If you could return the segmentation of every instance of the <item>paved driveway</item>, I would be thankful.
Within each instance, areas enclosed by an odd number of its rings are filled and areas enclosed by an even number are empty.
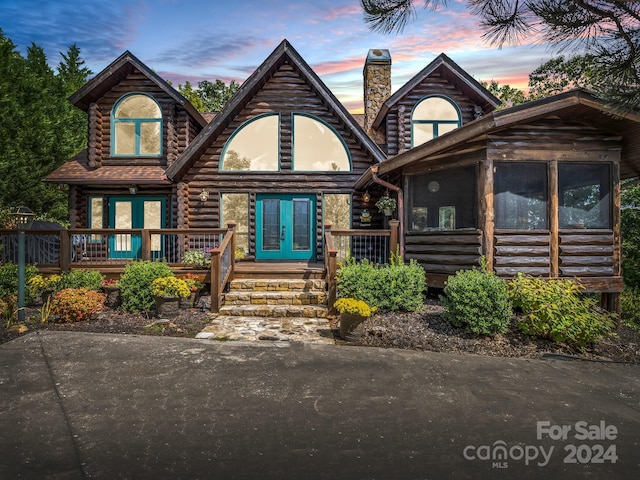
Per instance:
[[[490,358],[343,346],[278,343],[265,344],[59,332],[37,332],[0,346],[0,478],[101,479],[420,479],[467,478],[637,478],[640,471],[640,366],[575,361]]]

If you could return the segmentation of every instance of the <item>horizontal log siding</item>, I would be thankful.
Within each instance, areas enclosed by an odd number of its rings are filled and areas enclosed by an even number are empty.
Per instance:
[[[478,230],[434,232],[423,232],[405,235],[405,256],[407,260],[414,259],[423,266],[427,274],[427,280],[432,275],[450,275],[459,270],[464,270],[479,266],[482,250],[482,233]]]
[[[549,233],[524,231],[496,232],[494,236],[494,270],[499,276],[512,277],[521,272],[536,276],[550,276],[550,237]]]
[[[113,164],[119,162],[119,158],[111,158],[111,133],[110,116],[114,105],[123,95],[133,92],[145,93],[151,95],[158,103],[161,109],[163,117],[163,141],[162,150],[163,156],[159,158],[138,159],[137,164],[166,164],[169,151],[173,151],[175,156],[180,155],[199,131],[199,127],[195,121],[190,119],[185,109],[153,82],[137,70],[130,74],[101,98],[98,103],[99,114],[102,118],[102,122],[96,122],[96,126],[102,129],[96,133],[96,148],[101,148],[101,152],[96,155],[102,159],[103,164]],[[169,127],[170,122],[174,122],[173,133]],[[169,138],[173,138],[173,144],[170,149]]]
[[[255,225],[255,193],[308,193],[318,195],[322,193],[352,193],[354,183],[374,161],[345,125],[327,108],[322,99],[291,65],[283,64],[232,121],[185,175],[184,180],[189,186],[189,222],[189,227],[204,228],[218,228],[220,215],[219,193],[250,193],[250,225]],[[306,113],[316,116],[331,125],[344,140],[351,155],[352,172],[295,172],[291,170],[291,113]],[[220,156],[227,141],[237,128],[249,119],[264,113],[280,113],[280,172],[218,172]],[[353,218],[357,220],[364,207],[359,196],[355,196],[352,204]],[[197,195],[203,188],[215,193],[204,206],[198,199]],[[317,240],[320,249],[322,219],[318,219]],[[251,252],[255,251],[255,236],[250,231],[249,242]],[[369,206],[372,215],[374,209]],[[360,226],[354,222],[354,228]]]
[[[403,144],[405,150],[411,149],[411,113],[416,104],[425,97],[429,95],[443,95],[456,103],[461,112],[463,125],[474,119],[474,105],[469,98],[436,72],[425,79],[400,101],[393,106],[387,114],[386,125],[387,151],[389,156],[398,154]],[[399,128],[399,110],[400,106],[404,107],[404,128]],[[399,132],[402,132],[402,138],[399,138]]]
[[[584,230],[560,231],[559,238],[560,276],[573,277],[614,276],[614,245],[613,230]]]
[[[572,161],[616,161],[620,159],[621,143],[619,137],[607,133],[584,125],[569,125],[564,121],[549,119],[543,121],[514,127],[507,130],[493,133],[487,141],[487,157],[495,161],[505,160]]]

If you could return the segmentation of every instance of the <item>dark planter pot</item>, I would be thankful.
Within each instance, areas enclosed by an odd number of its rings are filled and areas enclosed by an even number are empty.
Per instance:
[[[346,340],[353,341],[363,336],[364,332],[364,328],[362,324],[368,317],[364,316],[345,313],[341,313],[339,322],[340,332],[340,337]]]
[[[156,313],[158,317],[162,317],[169,318],[175,317],[179,313],[180,297],[166,297],[156,296],[155,299],[156,309]]]
[[[184,298],[180,298],[180,308],[186,309],[190,308],[197,307],[197,305],[201,295],[201,290],[197,290],[196,292],[192,292],[190,296],[191,297]]]
[[[120,306],[122,301],[119,287],[112,287],[106,286],[108,287],[103,287],[106,296],[105,299],[105,305],[110,308],[114,309]]]

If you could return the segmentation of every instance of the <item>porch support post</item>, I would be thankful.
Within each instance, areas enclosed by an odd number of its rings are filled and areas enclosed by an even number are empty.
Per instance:
[[[231,221],[227,223],[228,230],[231,234],[230,249],[230,257],[231,255],[230,262],[231,260],[230,269],[231,273],[230,274],[229,280],[233,280],[235,271],[235,262],[236,240],[236,229],[237,225],[235,221]]]
[[[69,271],[70,255],[71,242],[70,241],[70,233],[68,229],[60,230],[60,261],[60,273]]]
[[[149,230],[143,229],[141,232],[141,255],[143,260],[151,260],[151,235]]]
[[[221,306],[221,301],[219,293],[220,291],[220,266],[220,252],[218,248],[211,251],[211,281],[210,290],[211,300],[210,311],[213,313],[218,313]]]
[[[494,271],[494,198],[493,194],[494,174],[494,164],[492,159],[488,158],[480,163],[479,172],[479,183],[478,187],[479,195],[480,215],[479,217],[482,230],[482,250],[487,263],[487,267],[488,271]]]
[[[324,225],[325,233],[325,262],[326,268],[327,296],[328,310],[330,314],[336,314],[335,310],[333,306],[337,298],[336,271],[337,273],[337,251],[333,246],[333,242],[331,233],[332,223],[328,222]]]
[[[559,208],[558,185],[558,164],[556,160],[549,163],[549,229],[550,233],[549,244],[549,251],[550,267],[549,276],[556,279],[559,275]]]
[[[612,203],[611,222],[613,230],[613,276],[622,276],[621,228],[621,196],[620,173],[620,164],[618,160],[611,163],[612,195],[613,199]],[[620,316],[621,312],[620,292],[611,292],[602,295],[606,297],[606,309],[617,314],[616,326],[619,331],[621,325],[621,320]]]
[[[390,246],[389,244],[390,252],[390,257],[398,251],[398,242],[399,220],[395,219],[391,219],[393,220],[389,220],[390,234]]]

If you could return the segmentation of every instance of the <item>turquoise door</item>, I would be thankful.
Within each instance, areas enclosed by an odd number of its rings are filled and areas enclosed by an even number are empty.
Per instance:
[[[258,194],[257,198],[256,213],[257,218],[256,247],[256,259],[309,260],[315,258],[315,237],[314,233],[315,215],[315,196],[311,195],[277,194]]]
[[[109,202],[109,228],[120,229],[156,229],[165,227],[165,199],[156,197],[110,197]],[[140,235],[124,234],[109,235],[109,258],[141,258],[141,239]],[[151,237],[151,252],[153,258],[162,258],[162,236],[154,233]]]

